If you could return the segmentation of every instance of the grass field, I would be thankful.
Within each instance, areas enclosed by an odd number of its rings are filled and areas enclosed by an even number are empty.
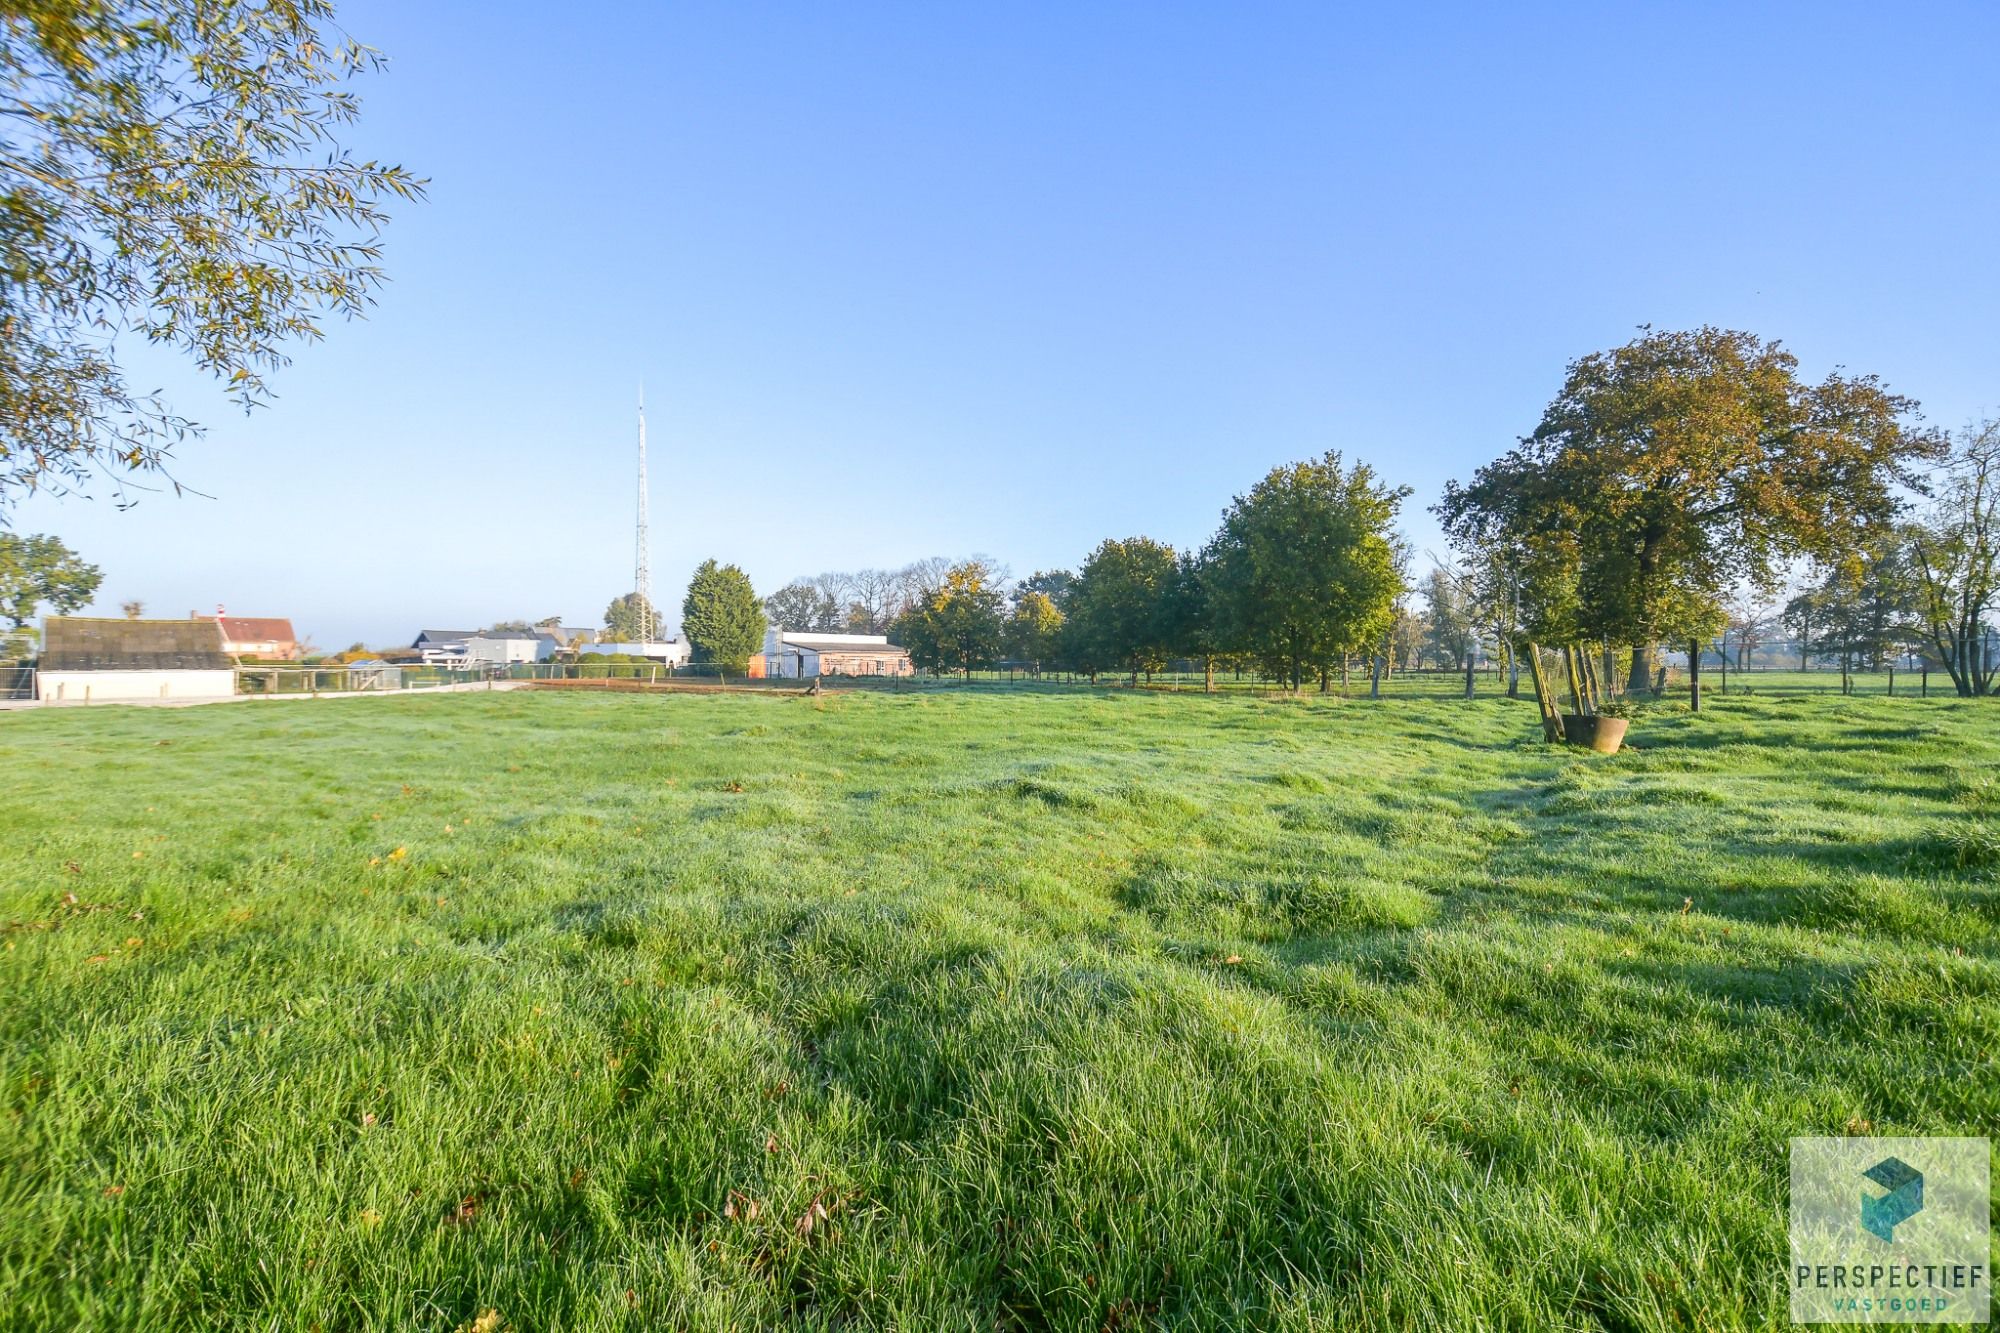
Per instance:
[[[2000,703],[1754,695],[1641,715],[1632,752],[1610,760],[1542,747],[1531,704],[1427,697],[1309,702],[1074,690],[651,698],[544,693],[1,714],[0,1328],[461,1329],[489,1311],[514,1330],[806,1327],[1731,1329],[1784,1327],[1786,1139],[1794,1134],[1992,1132],[2000,1116]]]

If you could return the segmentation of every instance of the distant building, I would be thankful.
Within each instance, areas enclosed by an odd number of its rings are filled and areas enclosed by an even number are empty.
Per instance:
[[[469,660],[466,643],[479,632],[472,630],[426,629],[421,631],[411,645],[413,650],[419,653],[422,664],[436,666],[464,666]]]
[[[227,698],[236,691],[232,658],[224,649],[221,631],[213,619],[164,620],[50,617],[44,623],[43,647],[37,674],[37,695],[43,702],[86,703],[144,700]]]
[[[451,667],[486,665],[508,665],[546,661],[563,649],[563,643],[548,629],[518,630],[465,630],[428,629],[420,631],[412,645],[425,665]]]
[[[402,668],[398,665],[375,658],[359,658],[346,663],[350,690],[395,690],[402,687]]]
[[[786,632],[773,626],[767,632],[763,656],[764,674],[770,677],[803,679],[820,676],[907,676],[915,673],[908,652],[879,635],[831,634]]]
[[[621,655],[643,657],[667,666],[678,667],[690,662],[692,647],[684,638],[676,636],[665,640],[645,641],[610,641],[600,640],[579,645],[577,651],[580,657],[594,655]]]
[[[483,631],[467,637],[463,642],[466,659],[473,664],[509,665],[547,661],[562,647],[553,635],[544,631]]]
[[[279,660],[298,660],[304,655],[289,619],[232,616],[219,609],[213,617],[191,612],[190,619],[212,623],[219,627],[223,651],[234,656]]]
[[[552,634],[564,648],[580,648],[584,645],[595,643],[602,637],[602,632],[593,628],[570,627],[558,624],[546,624],[536,626],[537,631]]]

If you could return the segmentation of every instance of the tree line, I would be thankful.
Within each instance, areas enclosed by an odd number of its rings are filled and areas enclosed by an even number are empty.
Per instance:
[[[1925,426],[1917,403],[1871,376],[1839,372],[1808,382],[1784,346],[1738,330],[1641,331],[1627,345],[1577,359],[1534,430],[1433,505],[1451,550],[1419,576],[1395,523],[1410,491],[1335,453],[1274,469],[1229,506],[1207,544],[1182,551],[1143,535],[1103,541],[1076,570],[1041,571],[1015,583],[988,558],[799,579],[765,600],[766,615],[789,629],[889,633],[927,670],[965,673],[1002,663],[1136,678],[1176,661],[1255,668],[1297,690],[1363,665],[1374,688],[1393,666],[1425,663],[1467,670],[1490,653],[1516,681],[1525,665],[1552,733],[1560,730],[1562,684],[1573,712],[1590,712],[1621,690],[1656,688],[1662,648],[1686,652],[1698,709],[1702,661],[1733,646],[1745,654],[1777,624],[1794,631],[1811,655],[1858,665],[1917,650],[1967,696],[1991,693],[1998,663],[1986,649],[2000,576],[2000,422],[1984,421],[1956,433]],[[1793,594],[1775,615],[1761,609],[1786,590]]]

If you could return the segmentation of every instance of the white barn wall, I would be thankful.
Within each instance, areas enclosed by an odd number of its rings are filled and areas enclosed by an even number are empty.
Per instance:
[[[97,703],[141,700],[215,698],[232,696],[236,690],[233,670],[159,670],[54,671],[37,673],[38,698],[45,703]]]

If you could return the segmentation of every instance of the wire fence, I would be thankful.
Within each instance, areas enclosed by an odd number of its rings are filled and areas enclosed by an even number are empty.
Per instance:
[[[796,690],[810,686],[812,679],[727,674],[710,665],[595,661],[587,660],[452,667],[415,664],[321,665],[265,663],[235,668],[234,693],[252,696],[304,696],[395,693],[490,682],[601,682],[629,687],[724,686],[740,689]],[[1011,663],[967,672],[926,672],[903,676],[828,675],[817,678],[823,688],[861,688],[892,692],[962,688],[1022,688],[1135,689],[1170,692],[1291,693],[1290,681],[1250,669],[1218,668],[1212,676],[1195,663],[1180,662],[1160,671],[1083,673]],[[1917,665],[1843,671],[1833,666],[1736,668],[1705,660],[1701,670],[1705,696],[1770,694],[1870,695],[1919,698],[1954,694],[1949,675]],[[1388,697],[1464,697],[1468,686],[1465,668],[1429,666],[1392,668],[1380,680],[1378,693]],[[1302,682],[1300,692],[1361,698],[1376,690],[1368,663],[1356,662],[1344,673],[1336,669]],[[1482,661],[1471,674],[1474,697],[1513,692],[1532,699],[1532,688],[1523,669],[1517,687],[1506,665]],[[35,699],[37,674],[32,666],[0,666],[0,700]],[[1653,678],[1665,695],[1687,694],[1685,659],[1662,668]],[[1612,676],[1623,694],[1623,669]]]

